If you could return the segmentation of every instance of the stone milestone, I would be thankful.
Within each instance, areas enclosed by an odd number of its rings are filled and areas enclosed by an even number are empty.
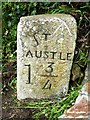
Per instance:
[[[74,54],[75,47],[77,34],[77,27],[75,19],[72,16],[63,14],[57,14],[55,15],[40,15],[21,17],[20,20],[17,30],[17,97],[19,100],[27,98],[40,99],[49,99],[56,98],[54,99],[60,98],[66,94],[67,94],[70,76],[70,72],[72,65]]]

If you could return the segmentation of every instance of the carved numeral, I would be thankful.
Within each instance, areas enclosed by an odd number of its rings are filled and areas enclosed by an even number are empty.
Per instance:
[[[54,63],[52,62],[48,62],[49,66],[48,64],[47,70],[44,70],[48,73],[52,73],[53,71],[53,67],[52,67]]]
[[[24,65],[27,66],[28,66],[28,82],[25,84],[30,84],[31,76],[31,68],[30,64],[28,65]]]
[[[50,81],[49,79],[45,84],[42,89],[51,89],[51,84],[49,83]]]

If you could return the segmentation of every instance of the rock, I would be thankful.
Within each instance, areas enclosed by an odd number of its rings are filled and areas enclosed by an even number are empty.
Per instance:
[[[85,71],[85,74],[82,84],[83,85],[88,82],[89,75],[88,66]]]
[[[19,100],[27,98],[42,99],[52,99],[52,98],[56,99],[61,97],[67,94],[70,76],[70,72],[71,70],[75,47],[77,34],[76,35],[77,29],[76,22],[74,18],[72,16],[63,14],[58,14],[56,15],[41,15],[29,16],[20,18],[20,21],[18,25],[17,34],[17,97]]]
[[[86,120],[86,119],[90,120],[90,89],[89,85],[90,87],[90,82],[86,82],[88,83],[84,83],[86,84],[83,86],[81,91],[80,92],[79,96],[78,96],[74,105],[75,106],[73,106],[62,115],[59,117],[59,120],[62,118],[65,119],[65,118],[70,119],[76,119],[74,120],[79,119],[77,120],[81,119],[79,120],[83,119]]]
[[[81,75],[81,69],[78,64],[73,64],[72,73],[72,81],[76,81]]]
[[[81,67],[80,69],[80,66],[76,63],[74,63],[72,67],[71,78],[71,80],[70,85],[75,86],[77,85],[78,86],[82,84],[83,86],[88,80],[88,68],[86,68],[85,72],[84,69],[83,71]]]

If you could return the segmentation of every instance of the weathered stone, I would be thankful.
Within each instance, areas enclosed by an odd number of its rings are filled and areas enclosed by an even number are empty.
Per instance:
[[[60,115],[59,120],[67,118],[65,119],[73,119],[77,120],[75,119],[81,120],[83,118],[85,120],[90,120],[90,82],[86,82],[88,83],[84,83],[86,84],[83,86],[81,91],[80,92],[79,96],[78,96],[74,105],[75,106],[73,106],[68,110],[61,116]]]
[[[18,25],[17,34],[17,97],[18,99],[33,98],[38,99],[45,98],[59,98],[67,94],[69,81],[70,77],[70,72],[72,64],[74,54],[77,28],[75,19],[72,16],[63,14],[61,14],[56,15],[40,15],[34,16],[22,17]]]
[[[83,85],[88,82],[89,75],[88,77],[89,74],[88,68],[88,66],[85,71],[85,74],[82,84]]]

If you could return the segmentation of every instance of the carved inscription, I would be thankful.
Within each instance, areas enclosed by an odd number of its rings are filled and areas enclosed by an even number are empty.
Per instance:
[[[50,80],[47,80],[47,81],[42,89],[51,89],[51,87]]]
[[[53,71],[53,64],[55,63],[51,62],[48,62],[48,66],[46,71],[45,69],[46,72],[51,74]]]
[[[34,58],[38,58],[39,59],[43,58],[47,59],[50,58],[51,60],[59,58],[57,59],[60,60],[65,60],[63,61],[67,60],[71,61],[71,57],[72,53],[68,53],[64,54],[62,52],[50,51],[43,51],[45,50],[41,51],[37,50],[38,51],[33,51],[33,52],[30,50],[28,50],[26,54],[26,57],[29,57],[33,59]],[[52,75],[53,69],[53,65],[56,63],[52,62],[47,62],[47,69],[45,69],[45,72],[50,74],[49,77],[57,77]],[[39,40],[40,42],[40,40],[36,38],[36,34],[33,35],[33,40],[34,42],[33,47],[34,47],[38,48],[36,47],[40,45],[40,44]],[[50,80],[47,80],[42,89],[51,89],[51,85]],[[31,81],[30,75],[31,77],[31,71],[30,73],[31,69],[30,64],[28,65],[24,65],[27,66],[28,66],[28,83],[26,84],[30,84],[30,79]],[[44,40],[47,41],[48,40],[48,36],[52,35],[50,34],[46,33],[48,34],[44,33],[41,35],[44,35]],[[45,77],[48,75],[40,75]]]
[[[28,82],[25,84],[30,84],[31,80],[30,82],[31,78],[31,68],[30,64],[28,65],[24,65],[28,67]]]
[[[38,58],[44,58],[49,59],[47,58],[53,59],[57,59],[58,57],[58,60],[70,60],[71,62],[71,57],[72,53],[67,53],[65,54],[61,52],[56,52],[42,51],[36,51],[32,52],[29,50],[28,52],[27,50],[26,57],[28,57],[35,58],[33,57]]]
[[[71,57],[72,53],[68,53],[64,54],[61,52],[47,51],[40,51],[36,50],[38,51],[33,51],[33,52],[30,50],[28,50],[26,54],[26,57],[29,57],[33,59],[34,57],[39,59],[43,58],[48,59],[49,57],[52,61],[52,59],[57,59],[58,57],[58,60],[65,60],[63,61],[67,60],[71,61]],[[45,69],[45,72],[51,74],[48,76],[53,77],[51,76],[55,77],[52,75],[53,69],[53,65],[56,63],[52,62],[47,62],[47,69]],[[30,75],[31,77],[31,71],[30,73],[31,69],[30,64],[28,65],[24,65],[27,66],[28,66],[28,83],[26,84],[30,84],[30,79],[31,81]],[[50,80],[47,80],[43,88],[41,89],[51,89],[51,84],[50,82],[49,84]],[[34,40],[36,43],[37,44],[32,47],[37,47],[39,44],[39,40],[36,40],[38,39],[34,36],[36,35],[32,36],[34,37]],[[48,35],[52,35],[50,34],[42,34],[45,36],[45,40],[48,40]],[[40,75],[46,77],[47,75],[46,76],[44,75]]]

